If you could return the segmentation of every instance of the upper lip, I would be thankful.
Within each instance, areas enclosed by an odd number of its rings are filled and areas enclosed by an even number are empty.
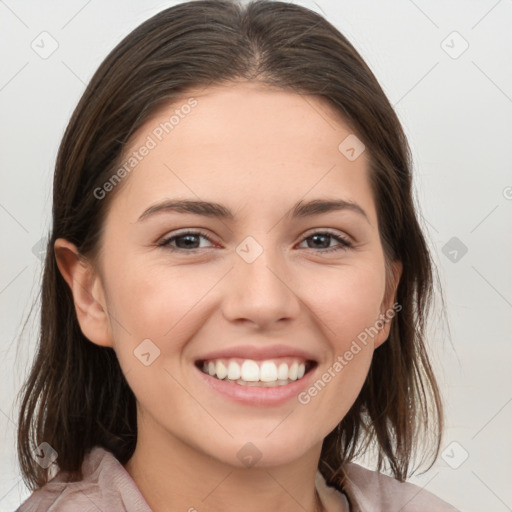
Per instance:
[[[266,347],[249,345],[245,345],[213,351],[204,355],[197,359],[199,361],[219,359],[239,358],[243,359],[260,360],[274,359],[281,357],[296,357],[306,360],[315,361],[314,356],[309,352],[285,345],[275,345]]]

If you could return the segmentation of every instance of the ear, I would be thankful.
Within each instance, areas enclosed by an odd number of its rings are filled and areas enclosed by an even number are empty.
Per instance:
[[[384,297],[382,301],[378,327],[382,327],[374,339],[374,348],[378,347],[386,341],[389,336],[392,320],[396,315],[402,309],[402,305],[398,304],[395,305],[395,300],[397,288],[402,274],[403,266],[401,261],[396,260],[386,264],[386,289]]]
[[[54,250],[58,268],[71,290],[78,321],[84,336],[97,345],[112,347],[113,343],[103,287],[99,276],[94,270],[91,264],[80,255],[75,245],[64,239],[60,238],[55,241]]]

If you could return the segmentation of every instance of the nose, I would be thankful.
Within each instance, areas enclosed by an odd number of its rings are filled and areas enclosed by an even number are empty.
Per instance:
[[[255,260],[251,262],[236,254],[234,267],[226,284],[223,305],[223,313],[227,320],[238,323],[245,321],[256,325],[262,328],[267,328],[280,321],[291,320],[298,317],[300,310],[300,301],[294,288],[297,284],[283,256],[274,251],[265,249]]]

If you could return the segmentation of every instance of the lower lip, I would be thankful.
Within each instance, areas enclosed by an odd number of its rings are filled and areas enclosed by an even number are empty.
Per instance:
[[[309,384],[317,367],[313,368],[300,379],[285,385],[281,385],[273,387],[255,386],[246,386],[221,380],[206,374],[196,367],[201,379],[212,389],[220,394],[240,403],[255,406],[276,406],[281,405],[298,396]]]

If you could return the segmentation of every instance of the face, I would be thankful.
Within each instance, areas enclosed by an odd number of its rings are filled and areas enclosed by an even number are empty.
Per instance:
[[[287,463],[321,446],[322,440],[342,419],[356,399],[368,372],[373,352],[387,338],[394,292],[386,296],[385,260],[379,236],[375,204],[369,184],[367,150],[354,159],[338,148],[352,131],[323,100],[245,82],[188,92],[182,102],[161,110],[137,132],[125,160],[136,151],[137,164],[121,180],[108,213],[92,290],[105,315],[82,308],[78,316],[83,332],[92,342],[113,347],[137,401],[139,417],[146,439],[183,443],[200,453],[232,465],[246,465],[246,455],[261,457],[260,466]],[[220,207],[204,206],[171,208],[169,201],[213,202]],[[314,207],[314,201],[339,202],[337,208]],[[179,111],[170,128],[169,120],[175,109]]]

